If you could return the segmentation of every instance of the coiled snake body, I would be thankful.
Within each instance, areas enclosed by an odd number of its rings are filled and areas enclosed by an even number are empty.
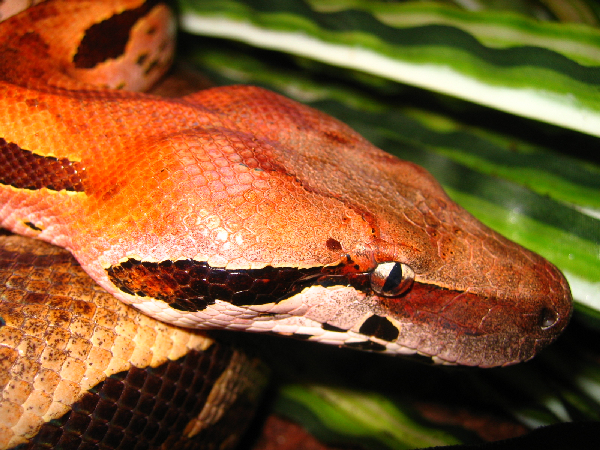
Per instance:
[[[218,87],[173,100],[127,91],[145,89],[163,72],[171,58],[173,28],[164,5],[138,0],[112,1],[50,1],[5,20],[0,29],[0,225],[16,233],[53,243],[70,251],[85,271],[107,292],[122,301],[123,305],[87,282],[61,250],[15,236],[5,237],[0,260],[3,270],[1,353],[0,449],[26,443],[41,430],[53,439],[81,439],[48,428],[44,423],[64,417],[70,401],[92,402],[82,395],[107,376],[120,377],[131,367],[157,367],[184,358],[209,361],[219,344],[178,328],[220,328],[307,336],[311,340],[389,353],[420,353],[442,363],[490,366],[511,364],[528,359],[562,332],[571,312],[571,295],[565,279],[554,266],[482,225],[448,198],[435,180],[422,168],[388,155],[333,118],[268,91],[250,86]],[[177,430],[198,435],[223,417],[224,406],[257,395],[245,380],[260,368],[250,360],[227,349],[231,363],[198,363],[212,368],[189,423]],[[160,424],[155,426],[154,443],[173,446]],[[147,428],[126,425],[120,434],[130,440]],[[91,435],[85,442],[101,445],[109,438]],[[163,325],[128,308],[125,303],[167,324]],[[84,419],[73,419],[71,428],[86,428]],[[135,68],[123,76],[120,67]]]

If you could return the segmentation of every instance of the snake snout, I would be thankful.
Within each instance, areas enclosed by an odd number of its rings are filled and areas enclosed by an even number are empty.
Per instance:
[[[548,290],[541,300],[541,305],[537,312],[537,326],[541,334],[551,340],[557,337],[564,329],[568,323],[572,314],[573,309],[571,292],[567,280],[559,270],[553,265],[543,259],[543,265],[547,276],[541,278],[540,282],[545,284]]]
[[[477,283],[464,287],[457,283],[443,286],[424,277],[415,277],[409,288],[397,295],[386,295],[386,290],[374,291],[375,314],[384,317],[398,329],[395,337],[390,340],[378,335],[374,337],[387,342],[388,351],[401,353],[410,350],[430,357],[439,363],[469,365],[487,367],[509,365],[528,360],[558,337],[567,325],[572,312],[572,299],[569,286],[564,276],[556,267],[541,257],[511,243],[511,246],[498,248],[510,257],[503,259],[504,263],[488,273],[497,274],[492,278],[480,276]],[[377,331],[384,329],[379,322]]]

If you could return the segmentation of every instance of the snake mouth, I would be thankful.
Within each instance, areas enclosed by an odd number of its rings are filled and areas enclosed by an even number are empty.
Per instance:
[[[395,277],[396,263],[383,263],[379,273],[333,274],[321,269],[270,268],[245,270],[229,270],[212,268],[205,263],[191,260],[167,261],[160,263],[143,262],[130,259],[108,269],[108,276],[122,292],[142,298],[162,300],[181,313],[208,314],[216,301],[230,309],[243,308],[256,311],[255,321],[276,320],[310,309],[307,318],[312,320],[315,333],[326,331],[338,334],[334,341],[350,347],[398,354],[417,353],[428,356],[436,362],[487,367],[512,364],[529,359],[558,336],[567,324],[572,311],[570,291],[560,272],[544,260],[543,267],[549,276],[539,283],[547,288],[528,296],[491,295],[442,287],[415,279],[413,271],[401,266],[403,277]],[[400,295],[388,295],[401,289]],[[335,296],[344,291],[346,297]],[[322,310],[317,304],[326,305]]]

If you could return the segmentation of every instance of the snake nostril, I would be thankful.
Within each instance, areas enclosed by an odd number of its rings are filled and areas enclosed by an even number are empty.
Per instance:
[[[542,330],[546,330],[550,328],[556,324],[558,320],[558,315],[554,310],[545,307],[541,309],[539,314],[538,323]]]

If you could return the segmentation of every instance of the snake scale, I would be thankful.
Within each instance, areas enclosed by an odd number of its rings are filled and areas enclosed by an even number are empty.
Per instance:
[[[6,19],[0,26],[0,225],[18,235],[3,235],[0,250],[0,321],[0,448],[211,448],[219,442],[233,443],[235,435],[213,426],[227,419],[242,424],[260,389],[262,369],[259,362],[202,334],[202,329],[220,328],[301,336],[309,340],[391,354],[422,354],[439,363],[490,367],[528,360],[562,331],[571,316],[571,292],[562,274],[546,260],[491,231],[450,200],[436,181],[424,169],[379,150],[344,124],[324,114],[266,90],[249,86],[216,87],[183,97],[167,99],[133,91],[147,90],[164,72],[172,59],[174,26],[169,10],[161,2],[136,0],[90,1],[50,0]]]

